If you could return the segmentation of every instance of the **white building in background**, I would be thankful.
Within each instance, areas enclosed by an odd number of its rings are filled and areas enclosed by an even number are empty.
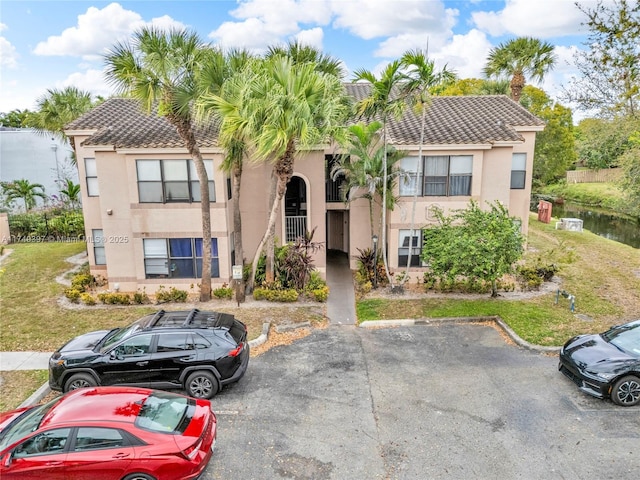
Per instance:
[[[65,179],[70,179],[75,183],[79,183],[77,169],[72,163],[72,150],[68,142],[64,142],[50,135],[41,135],[30,129],[24,129],[0,127],[0,182],[8,182],[20,179],[26,179],[31,183],[38,183],[43,185],[47,196],[60,196],[60,189],[64,187]],[[40,207],[43,203],[43,200],[38,198],[37,203]]]

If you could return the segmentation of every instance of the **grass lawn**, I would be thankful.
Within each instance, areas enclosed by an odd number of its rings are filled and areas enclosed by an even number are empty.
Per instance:
[[[485,298],[431,298],[410,299],[401,297],[396,299],[364,298],[357,303],[358,321],[382,319],[498,315],[520,336],[531,343],[549,346],[562,345],[570,336],[580,333],[593,333],[601,331],[623,319],[628,320],[640,317],[640,250],[586,232],[578,233],[554,229],[555,221],[548,224],[539,223],[533,214],[530,219],[527,256],[540,256],[558,264],[560,268],[558,275],[562,280],[562,288],[576,297],[576,314],[570,313],[567,300],[562,298],[558,305],[555,304],[556,294],[551,293],[524,300],[509,300]]]
[[[180,303],[157,305],[65,308],[57,304],[66,287],[56,282],[55,278],[73,266],[64,260],[83,251],[86,246],[82,243],[27,243],[7,245],[11,253],[0,266],[0,325],[0,351],[35,351],[52,352],[73,337],[90,331],[123,326],[144,315],[162,308],[169,310],[179,310],[192,308],[194,306]],[[262,332],[263,323],[268,320],[275,324],[286,322],[295,323],[310,321],[314,326],[325,323],[322,304],[292,305],[273,304],[266,307],[248,302],[238,308],[235,303],[216,299],[207,304],[198,304],[198,308],[228,312],[233,314],[247,325],[250,340],[258,337]],[[0,372],[0,411],[16,407],[47,380],[47,372],[16,371],[12,372]],[[268,343],[287,343],[296,335],[272,335]],[[262,349],[255,349],[254,354]]]

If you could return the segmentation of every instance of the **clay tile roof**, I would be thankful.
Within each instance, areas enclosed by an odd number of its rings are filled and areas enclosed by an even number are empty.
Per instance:
[[[483,95],[475,96],[433,97],[425,118],[425,133],[424,144],[479,144],[506,141],[523,141],[523,137],[513,127],[535,127],[544,126],[544,122],[505,95]],[[408,106],[400,119],[389,121],[388,132],[390,143],[397,145],[417,145],[420,141],[420,117]],[[357,101],[361,100],[369,94],[370,84],[364,83],[346,84],[347,92]]]
[[[433,97],[426,118],[424,144],[482,144],[500,142],[521,142],[523,138],[514,127],[544,127],[544,122],[506,96],[498,95],[476,96]],[[65,130],[88,130],[94,133],[82,143],[90,146],[113,145],[117,148],[185,148],[175,129],[165,118],[158,116],[156,110],[148,115],[144,113],[135,99],[111,98],[69,124]],[[420,117],[408,106],[402,117],[388,122],[389,142],[396,145],[417,145],[420,141]],[[196,138],[201,147],[216,147],[217,127],[214,121],[196,128]],[[368,83],[347,83],[344,88],[356,102],[366,97],[371,89]]]
[[[180,138],[176,130],[165,118],[158,116],[156,109],[147,115],[136,100],[121,98],[110,98],[66,126],[66,130],[87,130],[95,132],[82,143],[89,146],[105,145],[113,145],[119,148],[184,148],[184,143]],[[217,145],[217,130],[213,122],[196,127],[196,137],[200,147],[213,147]]]

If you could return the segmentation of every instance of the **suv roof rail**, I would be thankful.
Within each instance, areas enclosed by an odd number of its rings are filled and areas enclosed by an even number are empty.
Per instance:
[[[199,313],[199,309],[195,308],[188,313],[183,323],[183,326],[188,326],[193,320],[197,315]]]
[[[162,309],[155,313],[155,314],[152,318],[149,323],[149,326],[153,326],[156,325],[166,312]]]

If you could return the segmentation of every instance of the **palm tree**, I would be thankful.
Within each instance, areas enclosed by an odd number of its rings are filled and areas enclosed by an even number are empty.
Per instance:
[[[71,207],[71,208],[75,208],[79,203],[81,189],[80,184],[76,184],[70,179],[66,179],[64,187],[59,192],[66,197]]]
[[[44,200],[48,197],[44,193],[45,190],[44,185],[37,183],[31,183],[26,179],[20,179],[12,182],[8,182],[2,183],[2,189],[7,201],[12,201],[18,199],[23,200],[25,208],[27,212],[36,206],[36,196]]]
[[[387,160],[387,125],[389,116],[399,117],[402,113],[406,104],[405,100],[398,90],[398,85],[407,78],[401,71],[402,65],[400,61],[396,60],[387,65],[379,77],[367,70],[359,70],[355,72],[354,82],[365,80],[371,84],[371,90],[369,96],[359,102],[357,106],[357,113],[368,118],[378,116],[382,119],[384,152],[383,161],[383,185],[387,184],[388,169]],[[389,272],[386,248],[386,220],[387,190],[383,188],[382,211],[382,230],[381,240],[383,263],[390,286],[394,284]]]
[[[519,102],[522,90],[526,82],[525,74],[533,79],[541,81],[544,77],[555,65],[557,58],[554,52],[554,48],[551,44],[532,37],[519,37],[500,44],[491,50],[483,71],[486,77],[497,77],[504,76],[511,77],[510,85],[511,97],[514,101]]]
[[[252,273],[249,279],[249,289],[253,288],[256,267],[263,250],[274,228],[281,200],[285,194],[287,184],[292,176],[295,157],[298,151],[312,148],[335,134],[346,117],[343,86],[335,76],[317,72],[313,63],[294,64],[289,57],[276,55],[271,58],[253,62],[233,82],[234,95],[225,98],[221,95],[209,95],[204,97],[201,103],[202,107],[216,109],[221,118],[221,133],[240,140],[256,154],[252,161],[272,161],[276,187],[266,230],[256,251],[252,264]]]
[[[396,199],[392,194],[396,181],[404,176],[404,172],[397,167],[398,161],[405,156],[407,152],[398,151],[391,147],[386,147],[387,163],[387,178],[386,197],[384,193],[384,165],[385,147],[381,142],[379,131],[383,128],[381,122],[375,121],[367,125],[360,123],[348,127],[348,137],[346,145],[346,152],[336,163],[330,173],[334,182],[339,176],[344,176],[347,187],[343,190],[344,202],[350,202],[360,198],[368,199],[369,207],[371,238],[374,234],[373,204],[378,203],[382,205],[382,197],[386,199],[388,209],[393,209]],[[378,225],[378,233],[380,233],[381,225]]]
[[[156,105],[158,114],[166,118],[175,128],[194,162],[200,185],[203,246],[203,263],[200,296],[200,301],[208,301],[211,297],[211,232],[210,203],[207,174],[200,149],[194,133],[195,125],[191,111],[191,103],[203,92],[203,78],[208,73],[204,66],[216,62],[220,52],[202,43],[197,34],[184,30],[171,29],[167,32],[154,27],[146,27],[134,33],[132,40],[128,43],[117,43],[105,56],[107,81],[115,86],[120,93],[128,95],[138,100],[145,111],[150,114]]]
[[[66,125],[91,109],[94,105],[91,93],[71,86],[61,90],[57,89],[48,89],[45,94],[39,97],[36,102],[37,110],[29,116],[30,123],[37,132],[42,133],[51,133],[59,139],[65,141],[67,138],[63,131]]]
[[[448,70],[446,64],[440,72],[436,70],[434,61],[429,60],[427,52],[419,50],[405,52],[401,60],[402,63],[407,70],[407,81],[403,86],[403,90],[407,93],[410,100],[421,117],[420,136],[418,159],[418,169],[416,175],[416,183],[413,196],[410,229],[410,238],[414,238],[415,215],[417,206],[418,186],[422,173],[422,157],[425,129],[426,114],[430,104],[431,96],[437,90],[441,90],[456,80],[456,73]],[[408,255],[406,270],[410,269],[411,255]],[[403,275],[401,281],[402,285],[408,279],[408,275]]]
[[[266,54],[267,60],[276,56],[286,56],[290,58],[294,64],[310,63],[315,65],[316,71],[332,75],[342,80],[345,74],[342,62],[339,60],[311,46],[305,45],[297,41],[293,41],[284,46],[270,46]]]
[[[234,241],[235,263],[243,264],[244,256],[242,237],[242,223],[240,207],[241,180],[244,160],[247,154],[247,141],[241,137],[238,130],[229,127],[229,122],[225,121],[231,112],[220,110],[212,102],[212,98],[216,96],[227,101],[227,105],[233,105],[242,98],[242,88],[244,84],[243,72],[255,58],[247,50],[232,50],[215,62],[210,62],[205,68],[202,80],[207,87],[207,93],[203,94],[198,103],[198,117],[206,121],[213,116],[218,115],[223,119],[219,133],[218,143],[225,151],[225,156],[221,168],[225,172],[230,174],[232,179],[232,205],[234,224]],[[237,302],[245,302],[245,286],[244,279],[237,280],[236,298]]]

